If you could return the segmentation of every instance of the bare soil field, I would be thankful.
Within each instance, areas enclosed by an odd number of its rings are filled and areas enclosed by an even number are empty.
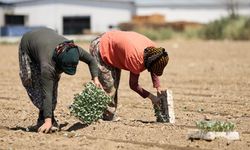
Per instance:
[[[119,103],[118,114],[122,119],[117,122],[98,121],[88,126],[83,125],[81,122],[70,115],[68,107],[71,103],[74,95],[82,90],[83,84],[90,81],[90,77],[87,65],[83,63],[79,65],[76,75],[72,76],[62,75],[59,87],[59,94],[57,107],[55,112],[60,124],[62,128],[60,132],[49,134],[41,134],[34,132],[29,132],[25,130],[27,127],[35,124],[38,115],[38,111],[29,99],[25,90],[22,86],[18,75],[19,71],[17,50],[18,44],[0,44],[0,51],[0,142],[0,149],[87,149],[91,150],[106,149],[140,150],[142,149],[159,150],[164,149],[175,150],[212,149],[219,150],[223,149],[236,150],[245,150],[250,149],[250,42],[214,41],[195,41],[172,40],[171,41],[159,42],[157,44],[167,49],[170,57],[170,62],[160,79],[162,88],[172,90],[173,94],[176,118],[176,123],[173,125],[166,123],[156,123],[152,106],[150,100],[142,98],[130,89],[128,83],[129,74],[126,70],[122,72],[121,82],[119,92]],[[240,134],[240,140],[236,141],[230,141],[220,138],[210,142],[201,140],[197,140],[191,141],[186,138],[189,131],[196,128],[195,122],[204,119],[204,117],[208,117],[213,120],[230,121],[237,125],[236,129]],[[155,92],[152,86],[151,78],[146,70],[140,75],[140,84],[151,92]],[[79,43],[83,48],[88,49],[88,43]]]

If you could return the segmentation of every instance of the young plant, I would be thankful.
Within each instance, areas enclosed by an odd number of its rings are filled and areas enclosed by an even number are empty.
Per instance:
[[[70,113],[74,116],[76,117],[84,123],[86,124],[90,124],[95,121],[102,118],[103,113],[111,101],[111,97],[106,94],[102,89],[98,88],[91,82],[88,83],[83,86],[85,87],[83,91],[81,93],[77,94],[74,96],[74,100],[71,106],[70,107]]]
[[[197,121],[196,124],[197,128],[198,128],[203,131],[208,132],[227,132],[234,131],[235,127],[236,127],[234,123],[230,122],[214,121]]]
[[[157,122],[161,122],[166,123],[164,122],[169,122],[169,116],[168,115],[163,113],[162,106],[162,105],[161,103],[160,107],[159,107],[155,105],[154,104],[154,109],[156,120]]]

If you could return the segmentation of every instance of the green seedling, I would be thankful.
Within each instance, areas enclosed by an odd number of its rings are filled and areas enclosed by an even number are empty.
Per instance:
[[[102,89],[98,88],[92,82],[88,82],[90,83],[85,84],[84,89],[81,93],[77,94],[74,96],[74,100],[71,106],[70,107],[70,113],[74,116],[76,117],[84,123],[86,124],[90,124],[95,121],[102,118],[103,113],[106,109],[108,105],[111,101],[111,97],[106,94]]]
[[[235,124],[231,122],[215,121],[197,121],[196,124],[197,128],[198,128],[203,131],[208,132],[227,132],[234,131],[236,126],[235,125]]]

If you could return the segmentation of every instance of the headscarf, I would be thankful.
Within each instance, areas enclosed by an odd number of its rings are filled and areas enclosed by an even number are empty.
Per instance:
[[[57,67],[67,74],[72,75],[74,75],[76,73],[76,69],[79,61],[79,54],[78,47],[72,42],[74,41],[65,41],[57,46],[54,52],[53,59],[54,60],[55,60]]]
[[[168,63],[169,58],[167,53],[164,48],[160,47],[160,48],[151,47],[147,47],[144,51],[144,64],[146,69],[148,69],[148,71],[154,73],[159,76],[161,76],[163,73],[164,68],[165,68]]]

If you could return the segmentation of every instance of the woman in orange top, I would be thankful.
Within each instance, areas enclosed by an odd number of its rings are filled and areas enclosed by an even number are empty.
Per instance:
[[[97,61],[99,69],[99,79],[102,85],[104,90],[112,96],[113,96],[113,101],[110,106],[104,114],[103,117],[104,120],[114,120],[114,117],[117,106],[118,98],[117,98],[120,79],[121,69],[125,70],[130,71],[130,75],[129,82],[130,88],[136,92],[144,98],[149,98],[153,104],[159,104],[159,98],[141,87],[138,83],[139,77],[141,72],[147,69],[150,72],[154,88],[156,88],[157,92],[160,92],[160,82],[158,76],[162,75],[164,69],[168,62],[169,58],[167,53],[164,48],[156,48],[155,43],[146,37],[142,35],[135,32],[121,31],[110,31],[101,35],[91,42],[90,48],[90,52],[94,57]]]

